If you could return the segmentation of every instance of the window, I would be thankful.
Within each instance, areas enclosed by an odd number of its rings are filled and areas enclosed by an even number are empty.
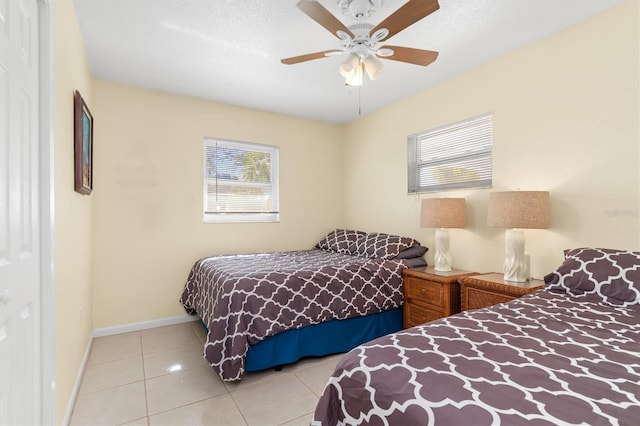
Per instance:
[[[434,129],[408,137],[408,192],[413,193],[448,190],[461,188],[490,187],[492,182],[492,113],[484,115]]]
[[[205,138],[204,143],[204,222],[279,222],[278,171],[279,147],[273,146]]]

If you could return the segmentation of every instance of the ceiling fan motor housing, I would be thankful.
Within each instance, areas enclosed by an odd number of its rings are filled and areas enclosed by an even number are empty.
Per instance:
[[[337,0],[342,10],[343,14],[348,15],[357,20],[365,19],[371,17],[375,12],[382,4],[382,0]]]
[[[348,29],[353,33],[354,37],[354,42],[359,43],[369,42],[370,38],[369,33],[373,26],[373,25],[366,23],[357,23],[349,26],[348,25]]]
[[[357,23],[347,27],[355,37],[352,38],[345,33],[341,32],[340,37],[342,40],[343,51],[357,54],[363,62],[370,55],[388,56],[393,54],[392,49],[380,49],[378,46],[378,40],[383,39],[389,31],[383,28],[377,31],[372,35],[369,33],[374,26],[367,23]]]

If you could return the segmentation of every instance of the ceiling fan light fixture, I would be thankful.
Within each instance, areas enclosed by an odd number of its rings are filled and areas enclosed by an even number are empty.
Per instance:
[[[369,56],[364,62],[364,67],[370,79],[374,80],[382,74],[384,70],[384,67],[380,60],[373,56]]]
[[[361,86],[363,85],[364,77],[364,65],[360,64],[359,64],[353,76],[349,77],[347,77],[345,81],[345,85],[350,86]]]
[[[339,71],[340,75],[341,75],[347,79],[349,79],[356,75],[358,70],[360,68],[360,59],[358,55],[352,53],[339,67]]]

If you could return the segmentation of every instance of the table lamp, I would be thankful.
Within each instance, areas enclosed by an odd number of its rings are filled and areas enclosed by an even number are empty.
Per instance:
[[[512,228],[531,229],[541,229],[549,227],[549,193],[545,191],[509,191],[490,193],[488,208],[487,225],[493,227],[511,228],[505,233],[505,248],[504,281],[525,282],[530,279],[530,258],[525,253],[525,236],[523,231]]]

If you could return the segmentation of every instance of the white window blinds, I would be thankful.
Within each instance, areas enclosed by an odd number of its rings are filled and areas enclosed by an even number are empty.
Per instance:
[[[492,180],[492,113],[484,115],[434,129],[408,137],[408,192],[413,193],[448,190],[461,188],[484,187],[490,187]]]
[[[279,220],[278,178],[278,147],[241,142],[213,139],[204,139],[204,217],[206,222],[273,222]]]

